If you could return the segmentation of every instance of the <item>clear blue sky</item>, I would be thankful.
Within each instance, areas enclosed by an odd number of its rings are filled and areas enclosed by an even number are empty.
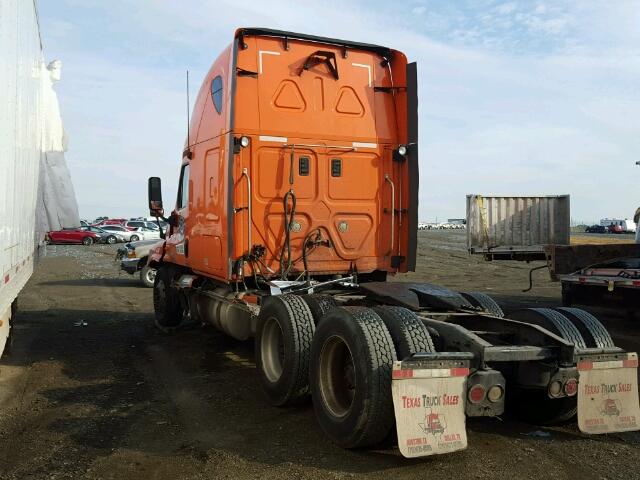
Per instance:
[[[184,71],[190,68],[193,92],[216,56],[230,41],[237,26],[262,26],[381,44],[399,49],[418,62],[420,82],[421,220],[464,216],[465,194],[572,194],[572,219],[590,221],[605,217],[631,217],[639,202],[640,167],[634,165],[640,158],[640,1],[398,1],[291,1],[203,0],[165,1],[39,0],[39,14],[46,58],[63,60],[63,78],[57,87],[70,144],[67,156],[83,217],[92,218],[98,215],[127,216],[146,214],[146,177],[157,174],[163,178],[166,200],[173,200],[185,130]]]

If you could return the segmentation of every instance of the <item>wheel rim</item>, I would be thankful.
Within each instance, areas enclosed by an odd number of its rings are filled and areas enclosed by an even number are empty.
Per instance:
[[[139,239],[139,237],[135,235],[134,235],[132,236],[131,237],[131,241],[138,241]]]
[[[107,240],[109,244],[114,244],[116,241],[115,237],[111,236],[109,236]]]
[[[148,269],[145,276],[146,280],[150,283],[154,283],[156,275],[156,270],[154,269]]]
[[[274,383],[278,381],[282,375],[285,355],[284,336],[279,323],[275,317],[271,317],[266,320],[261,338],[261,358],[263,370],[268,380]]]
[[[319,374],[320,392],[324,403],[334,417],[344,417],[352,407],[356,389],[356,383],[355,366],[351,352],[345,341],[340,336],[332,336],[325,341],[321,351],[319,363]]]

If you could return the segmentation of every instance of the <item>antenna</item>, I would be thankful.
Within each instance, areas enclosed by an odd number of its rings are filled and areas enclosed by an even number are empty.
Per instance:
[[[190,111],[189,88],[189,72],[187,68],[186,73],[186,89],[187,111],[187,151],[189,151],[190,147]]]

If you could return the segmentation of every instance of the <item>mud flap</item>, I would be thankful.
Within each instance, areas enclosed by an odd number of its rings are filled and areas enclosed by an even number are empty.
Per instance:
[[[585,433],[594,434],[640,430],[640,412],[637,375],[638,357],[636,353],[627,353],[620,359],[608,361],[590,361],[586,358],[576,364],[579,374],[578,405],[578,425],[580,430]]]
[[[408,458],[453,452],[467,448],[467,438],[465,426],[466,419],[465,414],[466,382],[469,372],[468,361],[463,360],[435,361],[417,361],[412,359],[394,363],[392,389],[399,449],[402,455]]]

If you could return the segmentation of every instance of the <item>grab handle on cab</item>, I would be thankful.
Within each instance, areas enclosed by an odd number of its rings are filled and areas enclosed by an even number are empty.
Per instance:
[[[252,248],[252,224],[251,226],[252,218],[252,191],[251,182],[250,178],[248,174],[248,169],[245,167],[242,172],[242,176],[246,177],[247,183],[247,196],[248,194],[247,205],[248,218],[247,227],[248,249],[247,251],[250,255]]]
[[[391,190],[391,238],[390,253],[394,252],[393,251],[394,244],[395,220],[395,186],[389,174],[385,174],[385,180],[390,184]]]

